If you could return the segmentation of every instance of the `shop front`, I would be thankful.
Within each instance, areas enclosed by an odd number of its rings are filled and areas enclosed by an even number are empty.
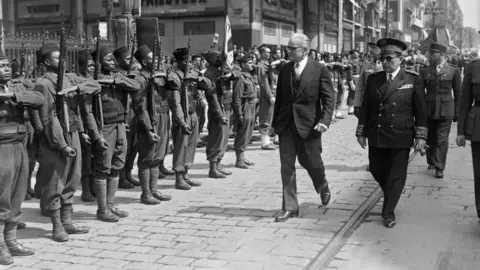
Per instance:
[[[339,30],[339,24],[338,13],[339,9],[338,0],[325,0],[324,19],[325,26],[324,37],[323,50],[326,52],[334,53],[338,52],[339,48],[338,44]]]
[[[267,44],[284,46],[288,44],[288,42],[292,36],[297,30],[297,24],[301,22],[297,17],[297,5],[299,0],[262,0],[262,31],[261,44]]]

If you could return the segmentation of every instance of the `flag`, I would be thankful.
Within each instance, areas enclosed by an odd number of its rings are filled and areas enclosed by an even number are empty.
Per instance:
[[[226,16],[225,25],[225,44],[223,44],[224,52],[226,56],[226,62],[229,67],[229,68],[233,68],[234,62],[233,42],[232,37],[231,24],[228,15]]]

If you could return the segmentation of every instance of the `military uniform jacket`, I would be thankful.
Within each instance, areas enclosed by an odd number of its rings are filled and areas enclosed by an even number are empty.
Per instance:
[[[273,75],[273,69],[271,72],[268,61],[263,60],[259,62],[257,69],[257,73],[258,81],[260,88],[260,95],[265,99],[269,101],[272,97],[275,97],[275,93],[273,85],[275,84],[276,86],[276,79],[274,82],[274,78],[270,78],[273,80],[270,82],[268,77]]]
[[[367,81],[368,76],[372,74],[383,70],[381,68],[377,70],[376,68],[376,64],[375,60],[372,60],[372,61],[365,63],[361,69],[359,79],[356,86],[356,90],[354,103],[354,107],[360,107],[361,105],[362,100],[365,86]]]
[[[235,82],[233,91],[232,96],[232,104],[233,112],[238,116],[243,116],[243,104],[248,103],[252,104],[256,102],[257,94],[257,90],[256,85],[252,76],[249,72],[242,72],[239,78]]]
[[[84,123],[82,132],[84,132],[89,135],[93,142],[103,137],[103,135],[99,129],[97,124],[93,110],[93,103],[94,103],[92,95],[82,95],[78,97],[79,99],[80,113],[83,124]],[[93,80],[93,76],[87,76],[79,75],[79,77],[83,77],[89,80]]]
[[[356,135],[366,137],[370,146],[382,148],[409,148],[413,146],[414,138],[427,139],[427,117],[426,112],[427,108],[423,83],[423,80],[415,73],[401,69],[390,85],[387,82],[386,73],[383,71],[373,74],[368,77],[360,112]]]
[[[37,80],[37,83],[34,88],[34,91],[41,93],[45,99],[43,107],[39,111],[41,120],[43,127],[43,133],[47,142],[51,149],[59,151],[68,146],[64,136],[64,128],[65,128],[59,119],[61,112],[57,112],[56,99],[60,97],[56,96],[57,91],[56,86],[57,78],[57,74],[48,71],[43,77]],[[78,86],[79,90],[76,94],[72,96],[71,95],[61,98],[66,98],[69,110],[70,132],[80,131],[80,132],[84,131],[83,123],[79,116],[80,112],[80,108],[79,95],[88,95],[97,93],[102,89],[99,83],[93,80],[89,80],[72,73],[64,74],[64,88],[75,86]],[[85,125],[90,126],[96,124],[87,122]]]
[[[213,119],[217,121],[224,116],[222,105],[221,98],[224,93],[223,84],[220,72],[216,68],[212,67],[208,67],[204,74],[205,79],[204,82],[198,84],[198,88],[204,91],[207,101],[209,105],[208,110],[210,115],[212,115]],[[231,93],[230,96],[231,99]]]
[[[0,144],[4,144],[22,141],[25,139],[28,130],[26,125],[25,118],[24,109],[38,109],[42,107],[44,102],[44,98],[40,93],[27,90],[22,83],[9,81],[7,84],[5,89],[0,89],[0,92],[14,92],[14,98],[0,103]]]
[[[459,107],[459,114],[457,126],[457,135],[465,135],[466,139],[470,140],[473,142],[480,142],[480,60],[475,60],[468,65],[467,65],[463,82],[462,89],[461,99]]]
[[[436,66],[432,66],[422,69],[420,75],[422,78],[426,87],[428,111],[427,112],[428,118],[435,119],[453,118],[454,116],[458,116],[458,110],[460,98],[461,84],[462,84],[461,79],[460,69],[452,66],[447,63],[445,63],[439,73],[437,75]],[[453,98],[452,95],[452,90],[453,92]]]

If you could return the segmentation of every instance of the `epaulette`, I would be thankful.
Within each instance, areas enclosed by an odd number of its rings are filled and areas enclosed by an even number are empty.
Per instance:
[[[414,71],[405,69],[405,73],[406,72],[413,75],[418,76],[419,76],[419,73],[418,73]]]

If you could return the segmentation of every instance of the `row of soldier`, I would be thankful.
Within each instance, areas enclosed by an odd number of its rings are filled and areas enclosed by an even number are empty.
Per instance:
[[[171,196],[162,193],[158,190],[157,181],[167,175],[175,174],[175,189],[189,190],[202,184],[188,176],[194,160],[199,130],[197,107],[202,91],[208,104],[208,137],[206,153],[210,165],[209,178],[224,178],[232,173],[220,167],[227,146],[231,125],[235,130],[235,141],[236,167],[245,169],[255,164],[245,157],[245,150],[252,137],[255,122],[258,89],[252,75],[256,67],[250,55],[239,55],[237,70],[223,68],[224,57],[215,49],[210,49],[203,54],[191,57],[195,68],[190,68],[189,49],[183,48],[175,50],[176,67],[168,72],[156,69],[153,53],[146,45],[140,46],[133,56],[126,46],[113,51],[108,47],[101,47],[90,54],[86,51],[79,54],[78,64],[83,74],[65,73],[63,88],[57,90],[61,47],[55,43],[47,43],[37,53],[38,65],[44,69],[44,75],[33,84],[24,79],[16,78],[20,72],[13,72],[5,53],[0,53],[0,111],[0,154],[3,162],[0,172],[0,210],[0,228],[4,233],[0,241],[0,264],[5,265],[13,263],[13,256],[26,256],[34,254],[33,250],[20,244],[16,239],[17,228],[25,225],[20,222],[21,204],[27,195],[39,197],[41,214],[50,218],[52,223],[52,236],[55,241],[64,242],[69,240],[69,234],[83,234],[89,232],[89,228],[75,223],[72,219],[73,196],[78,186],[82,183],[82,201],[97,201],[96,219],[107,222],[115,222],[129,214],[115,205],[114,200],[118,186],[129,187],[128,182],[141,186],[141,203],[154,206],[162,201],[171,200]],[[168,170],[163,163],[168,151],[170,136],[173,142],[173,171]],[[139,181],[133,178],[131,173],[136,151]],[[39,163],[34,191],[30,189],[35,162]],[[132,56],[141,65],[140,70],[132,71]],[[99,65],[99,74],[94,77],[95,64]],[[268,134],[268,115],[263,127]],[[60,99],[69,111],[58,106]],[[267,103],[274,104],[274,92]],[[62,114],[67,114],[68,123],[62,120]],[[267,78],[263,78],[268,85],[273,85]]]

